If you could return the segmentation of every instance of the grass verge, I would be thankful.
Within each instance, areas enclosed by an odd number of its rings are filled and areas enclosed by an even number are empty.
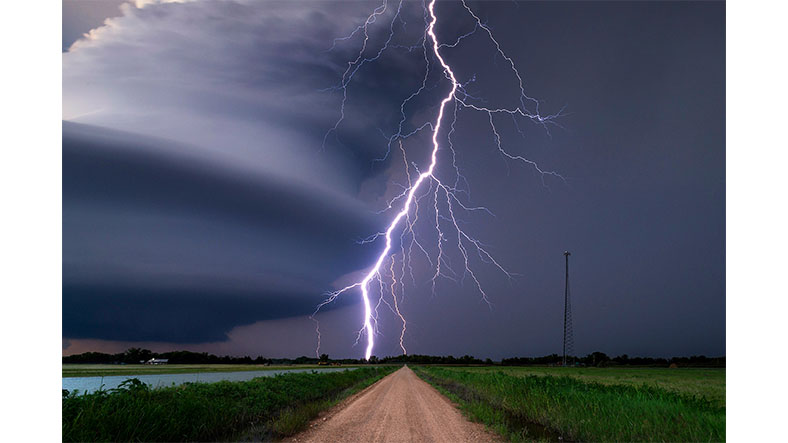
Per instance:
[[[370,385],[398,367],[371,367],[339,372],[323,373],[294,373],[258,378],[244,382],[191,383],[173,387],[153,389],[133,378],[119,388],[82,395],[64,395],[62,402],[62,441],[199,441],[234,440],[243,435],[248,437],[251,429],[256,438],[267,439],[284,437],[298,432],[321,411],[348,395]]]
[[[506,438],[513,441],[544,440],[622,441],[725,441],[725,409],[705,398],[678,393],[652,386],[609,385],[570,377],[544,376],[516,376],[500,371],[473,371],[456,368],[415,367],[416,373],[458,403],[472,419],[486,424]]]

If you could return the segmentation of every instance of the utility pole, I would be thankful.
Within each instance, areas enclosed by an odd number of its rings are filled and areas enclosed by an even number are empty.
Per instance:
[[[564,317],[563,340],[563,356],[562,365],[567,367],[567,353],[571,354],[573,350],[573,343],[572,324],[571,307],[569,285],[569,260],[570,252],[566,251],[564,252],[565,260],[565,298]]]

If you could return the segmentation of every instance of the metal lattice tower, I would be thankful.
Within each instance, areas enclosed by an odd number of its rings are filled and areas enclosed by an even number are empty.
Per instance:
[[[564,252],[566,263],[565,298],[564,320],[563,341],[563,356],[562,365],[567,366],[567,355],[573,355],[573,343],[572,320],[571,307],[569,283],[569,260],[570,252]]]

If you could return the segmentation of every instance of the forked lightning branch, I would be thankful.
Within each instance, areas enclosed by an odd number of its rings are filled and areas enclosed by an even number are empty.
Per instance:
[[[510,153],[504,146],[495,119],[503,117],[529,120],[547,129],[561,113],[541,116],[538,101],[526,95],[524,81],[512,58],[506,54],[490,29],[464,0],[462,2],[463,11],[474,24],[473,30],[448,42],[441,42],[436,34],[442,22],[434,0],[422,3],[393,2],[386,0],[379,6],[349,35],[334,40],[332,47],[347,42],[361,41],[358,55],[348,62],[340,83],[336,88],[342,95],[339,118],[323,140],[336,133],[345,119],[345,107],[354,76],[363,65],[377,61],[387,50],[392,50],[398,21],[402,21],[403,8],[417,5],[423,9],[424,29],[418,44],[408,49],[419,48],[424,56],[425,73],[421,85],[398,106],[401,114],[398,131],[387,139],[387,157],[395,146],[403,158],[407,180],[401,192],[388,202],[384,212],[392,214],[388,225],[362,242],[380,249],[377,257],[361,279],[328,294],[312,315],[316,323],[317,343],[316,354],[320,354],[320,328],[315,316],[321,308],[340,297],[357,291],[362,297],[364,312],[356,342],[366,337],[365,360],[372,356],[378,329],[379,308],[385,304],[402,324],[398,344],[406,355],[405,337],[407,322],[399,307],[404,293],[406,273],[410,272],[412,277],[411,254],[420,253],[433,268],[431,282],[432,292],[438,279],[445,278],[459,282],[470,280],[484,302],[491,305],[487,292],[472,266],[472,253],[484,264],[497,268],[505,278],[512,278],[512,273],[491,255],[482,242],[461,228],[460,216],[465,213],[478,211],[491,213],[486,207],[468,204],[467,194],[458,184],[467,182],[461,174],[452,137],[456,130],[458,112],[466,111],[486,114],[494,147],[504,158],[521,163],[539,173],[543,178],[548,175],[564,180],[558,173],[542,169],[538,164],[524,156]],[[471,80],[462,81],[442,53],[442,49],[460,47],[466,38],[479,33],[489,40],[496,56],[503,59],[514,78],[517,107],[490,107],[466,92],[465,87]],[[440,99],[434,119],[407,133],[403,133],[409,103],[428,89],[427,82],[431,68],[436,62],[450,88],[447,94]],[[423,147],[430,152],[428,165],[410,164],[401,142],[423,131],[431,131],[431,143]],[[433,253],[428,252],[413,229],[417,226],[435,230],[437,241]],[[443,149],[450,153],[452,177],[440,177],[438,171],[439,154]],[[388,36],[378,48],[371,48],[371,33],[382,26]],[[419,218],[420,202],[426,198],[435,215]],[[448,254],[457,254],[461,268],[448,259]],[[381,24],[382,18],[391,16],[391,21]]]

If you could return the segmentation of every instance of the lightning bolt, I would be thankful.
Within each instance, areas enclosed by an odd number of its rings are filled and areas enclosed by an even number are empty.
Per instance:
[[[363,42],[356,58],[348,62],[339,84],[331,89],[342,91],[340,117],[324,137],[323,149],[330,134],[336,134],[344,119],[349,85],[361,67],[380,58],[384,52],[393,48],[413,51],[421,47],[425,64],[425,73],[421,86],[400,104],[401,117],[396,134],[387,137],[387,152],[379,161],[385,160],[390,154],[393,144],[397,141],[403,156],[407,182],[382,212],[398,209],[384,230],[364,239],[359,243],[373,243],[383,238],[385,243],[376,260],[360,280],[327,294],[327,298],[319,304],[311,317],[316,323],[317,345],[316,356],[320,349],[320,327],[315,315],[325,306],[341,295],[355,289],[360,290],[364,308],[363,324],[357,334],[356,343],[366,336],[365,359],[369,360],[373,352],[378,325],[379,307],[384,303],[402,322],[399,344],[404,354],[408,354],[404,342],[407,323],[398,306],[404,298],[406,265],[414,282],[410,258],[415,246],[435,269],[430,281],[434,293],[437,280],[442,277],[460,282],[470,278],[485,303],[492,306],[487,294],[471,265],[471,256],[474,252],[480,261],[495,267],[510,279],[514,276],[486,250],[484,243],[469,235],[461,226],[457,211],[491,213],[486,207],[466,205],[459,195],[470,197],[470,191],[457,163],[457,157],[453,139],[459,109],[487,114],[495,148],[504,159],[523,163],[539,173],[545,186],[545,175],[564,179],[560,174],[540,168],[537,163],[523,156],[510,153],[504,146],[495,122],[495,116],[508,115],[516,121],[518,117],[533,121],[547,129],[563,111],[553,115],[542,116],[539,112],[539,101],[526,95],[524,81],[512,58],[505,53],[490,29],[463,0],[462,5],[474,22],[473,30],[461,35],[453,43],[440,43],[435,33],[438,17],[435,11],[436,0],[423,3],[425,25],[423,34],[415,46],[392,45],[398,21],[405,25],[402,13],[403,0],[399,1],[390,23],[388,37],[374,55],[365,57],[370,41],[370,28],[385,15],[390,6],[388,0],[384,0],[350,35],[335,39],[329,51],[339,44],[362,34]],[[490,107],[478,104],[481,100],[469,94],[465,88],[476,79],[472,77],[462,84],[440,50],[458,47],[464,40],[480,31],[486,35],[499,55],[507,62],[517,81],[519,93],[516,107]],[[406,106],[426,89],[431,69],[430,53],[437,62],[443,75],[451,86],[447,94],[440,100],[436,116],[410,133],[403,133],[403,125],[407,119]],[[419,220],[419,200],[432,196],[433,223],[437,236],[437,256],[433,259],[417,237],[414,227]],[[401,141],[428,129],[431,133],[430,157],[426,169],[420,170],[416,164],[409,164]],[[445,149],[450,153],[455,177],[454,183],[448,184],[437,177],[436,170],[441,149],[439,138],[448,113],[452,117],[446,137]],[[459,251],[463,269],[458,273],[451,265],[446,252],[452,238],[457,241],[452,245]],[[373,309],[370,291],[373,282],[377,282],[379,298]],[[399,237],[400,251],[394,252],[394,233],[400,227],[404,228]],[[399,252],[402,262],[398,281],[395,267],[395,259]],[[387,270],[391,280],[387,292],[383,282]],[[393,304],[385,300],[384,292],[391,293]],[[399,301],[396,292],[398,282],[401,290]],[[411,173],[411,167],[416,171],[415,180]],[[385,269],[386,260],[391,264]]]

